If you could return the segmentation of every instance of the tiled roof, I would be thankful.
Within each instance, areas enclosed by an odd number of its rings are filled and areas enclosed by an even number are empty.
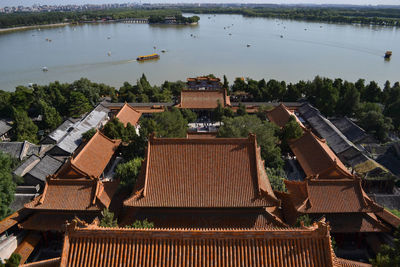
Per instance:
[[[262,208],[256,209],[179,209],[157,208],[148,208],[144,209],[140,209],[139,211],[125,212],[126,217],[122,218],[121,225],[130,225],[137,220],[142,220],[146,219],[150,222],[153,222],[156,228],[176,228],[199,229],[209,228],[230,229],[238,228],[245,229],[267,229],[287,227],[279,218],[273,214],[275,211],[270,212]]]
[[[388,232],[391,230],[382,224],[379,220],[374,213],[336,213],[332,214],[320,214],[312,217],[317,219],[322,217],[323,215],[328,223],[330,224],[332,233],[345,233],[368,232],[370,233],[375,232]]]
[[[280,105],[271,110],[266,113],[269,120],[274,123],[278,125],[280,127],[284,127],[289,120],[291,116],[295,116],[296,119],[300,126],[303,126],[301,122],[299,121],[294,113],[288,110],[288,109],[282,102]]]
[[[285,180],[285,183],[298,211],[306,213],[336,213],[359,212],[367,212],[372,211],[368,203],[372,201],[366,196],[361,187],[360,180],[326,180],[308,179],[303,182],[294,182]],[[300,196],[305,196],[302,202]]]
[[[42,210],[80,211],[101,210],[108,207],[119,183],[115,182],[102,182],[98,180],[82,179],[49,179],[46,184],[43,194],[35,199],[31,202],[26,204],[25,207],[29,209]]]
[[[54,258],[40,261],[24,264],[20,265],[20,267],[58,267],[60,266],[60,262],[61,258],[59,256],[58,258]]]
[[[129,104],[125,103],[125,105],[121,108],[116,116],[119,120],[119,121],[123,123],[125,127],[129,123],[133,126],[135,126],[138,122],[141,116],[141,113],[136,110],[131,106]]]
[[[69,163],[64,166],[57,174],[58,177],[63,178],[90,177],[100,177],[106,167],[110,161],[121,142],[121,140],[112,140],[107,137],[98,130],[95,135],[91,138],[87,144],[85,144],[81,150],[77,151],[77,155],[75,155],[71,158]]]
[[[21,255],[21,258],[20,263],[23,264],[28,259],[30,255],[33,251],[41,239],[41,237],[40,233],[36,232],[28,232],[27,236],[24,239],[18,246],[14,252],[15,253]]]
[[[346,137],[340,130],[335,127],[333,123],[320,114],[319,110],[307,103],[302,105],[298,110],[301,115],[303,119],[305,119],[318,134],[318,135],[327,140],[328,144],[336,154],[342,153],[350,149],[352,149],[358,153],[360,152]]]
[[[25,142],[0,142],[0,151],[4,151],[3,152],[8,154],[15,158],[17,158],[22,161],[23,160],[27,157],[33,155],[33,154],[37,155],[41,154],[41,151],[42,147],[38,145],[33,144],[27,141],[23,141]]]
[[[188,139],[184,138],[173,139],[169,138],[149,138],[146,162],[143,175],[139,178],[138,187],[130,198],[123,203],[127,206],[146,207],[167,207],[228,208],[276,206],[278,202],[273,192],[266,173],[254,135],[245,138]]]
[[[14,170],[14,174],[22,177],[23,176],[28,172],[35,166],[39,163],[41,159],[37,156],[35,155],[31,155],[28,159],[23,162],[18,168]]]
[[[181,95],[180,104],[177,106],[181,108],[198,109],[212,109],[216,108],[219,101],[223,107],[230,104],[229,96],[227,96],[225,90],[182,90]]]
[[[300,266],[341,266],[336,263],[334,254],[332,250],[328,226],[323,223],[319,223],[309,228],[298,229],[250,230],[218,230],[151,229],[103,228],[91,225],[81,228],[75,226],[76,222],[74,220],[69,226],[65,237],[60,266],[175,266],[274,266],[281,267]]]
[[[72,154],[78,147],[82,141],[82,134],[93,128],[99,128],[108,118],[109,109],[101,104],[99,104],[89,113],[83,118],[79,121],[75,123],[66,131],[65,135],[61,138],[57,144],[49,153],[56,154],[63,154],[59,151],[61,151],[65,154]]]
[[[35,165],[27,174],[39,180],[40,181],[45,182],[47,177],[54,174],[63,164],[62,162],[48,155],[45,156],[45,157],[40,160],[40,162]]]
[[[376,215],[388,224],[394,228],[396,228],[396,229],[400,227],[400,218],[395,215],[387,210],[385,209],[381,210],[383,211],[377,212],[376,211]]]
[[[33,212],[24,208],[15,212],[9,216],[0,221],[0,234],[1,234],[20,222],[22,221]]]
[[[315,136],[311,131],[306,130],[303,135],[303,136],[295,140],[289,142],[290,147],[307,176],[315,176],[319,175],[328,178],[347,178],[351,179],[354,178],[340,160],[324,141]]]
[[[346,117],[343,117],[339,118],[331,119],[332,123],[353,143],[357,143],[369,137],[365,131],[353,122],[353,121]]]
[[[345,267],[371,267],[372,265],[370,264],[354,261],[341,258],[338,258],[337,256],[336,261],[340,266]]]
[[[50,140],[47,140],[44,142],[51,142],[49,141],[51,140],[52,143],[57,143],[65,136],[69,133],[69,129],[74,125],[74,122],[68,119],[67,119],[60,125],[48,135],[46,139],[50,139]]]
[[[9,125],[5,122],[7,121],[1,120],[0,121],[0,136],[4,135],[6,133],[13,128],[12,127],[12,126]]]
[[[201,139],[216,138],[217,136],[217,132],[188,132],[187,134],[187,138],[192,139]]]
[[[71,221],[75,218],[79,218],[87,222],[91,222],[97,217],[101,217],[100,213],[99,211],[91,212],[70,212],[40,211],[33,214],[26,220],[19,224],[19,227],[25,230],[41,231],[43,232],[50,231],[65,232],[65,226],[67,221]]]

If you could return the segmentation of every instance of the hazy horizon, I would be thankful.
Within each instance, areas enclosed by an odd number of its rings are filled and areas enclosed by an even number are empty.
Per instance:
[[[35,4],[46,5],[59,5],[76,4],[80,5],[87,4],[101,4],[124,3],[149,3],[153,4],[160,3],[217,3],[221,4],[234,3],[249,3],[292,4],[321,4],[344,5],[360,5],[364,6],[373,5],[400,5],[400,0],[341,0],[337,1],[327,0],[290,0],[286,1],[278,0],[268,0],[270,1],[260,0],[245,1],[231,0],[138,0],[134,1],[120,0],[84,0],[86,1],[78,0],[0,0],[0,7],[9,6],[17,6],[21,5],[26,6],[31,6]]]

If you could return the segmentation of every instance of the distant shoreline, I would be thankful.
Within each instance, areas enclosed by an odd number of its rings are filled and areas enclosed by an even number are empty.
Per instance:
[[[23,26],[8,28],[0,28],[0,34],[3,33],[5,33],[17,31],[21,31],[35,29],[42,28],[46,28],[61,27],[69,25],[71,23],[58,23],[54,24],[49,24],[37,25],[27,26]]]

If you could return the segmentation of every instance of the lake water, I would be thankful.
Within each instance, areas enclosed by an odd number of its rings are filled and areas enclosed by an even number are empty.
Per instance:
[[[387,79],[392,82],[400,80],[400,28],[313,23],[260,18],[247,18],[237,15],[201,15],[199,26],[156,26],[144,24],[106,24],[74,26],[0,34],[0,90],[13,90],[18,85],[26,85],[30,83],[46,84],[52,81],[71,82],[85,76],[94,81],[119,87],[124,81],[135,82],[143,72],[153,84],[160,84],[164,81],[184,80],[188,77],[212,73],[218,76],[225,74],[231,82],[235,77],[246,77],[284,80],[290,82],[311,79],[318,75],[355,81],[359,78],[378,81],[382,85]],[[137,56],[155,53],[162,55],[159,60],[139,63],[135,60]],[[384,61],[383,56],[386,50],[393,50],[391,62]],[[48,67],[48,72],[41,71],[43,66]],[[167,53],[160,53],[163,48]],[[46,41],[46,37],[53,41]]]

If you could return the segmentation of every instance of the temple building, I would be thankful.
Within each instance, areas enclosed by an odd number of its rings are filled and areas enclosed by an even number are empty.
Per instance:
[[[135,109],[130,105],[127,103],[125,103],[119,111],[115,117],[119,119],[119,121],[123,123],[125,127],[126,127],[129,122],[132,126],[136,126],[141,116],[141,112],[140,112]]]
[[[94,224],[89,225],[74,219],[68,226],[61,257],[23,266],[72,266],[162,266],[283,266],[287,267],[309,266],[334,267],[357,266],[361,267],[370,265],[338,258],[333,251],[328,225],[323,222],[319,222],[310,227],[283,229],[268,229],[260,230],[238,229],[204,229],[195,231],[188,229],[143,229],[121,228],[104,228]]]
[[[269,121],[274,123],[280,127],[281,128],[285,126],[287,122],[289,122],[291,116],[295,117],[300,126],[304,128],[303,124],[301,122],[297,117],[294,112],[290,111],[288,107],[287,107],[282,103],[279,104],[279,105],[271,110],[267,111],[266,115]]]
[[[232,106],[229,97],[227,94],[226,89],[218,89],[214,90],[181,90],[180,103],[176,106],[179,108],[197,110],[212,110],[216,108],[219,102],[223,107]]]
[[[147,219],[160,228],[211,228],[252,228],[262,229],[269,227],[285,227],[286,225],[281,219],[279,207],[280,202],[275,195],[269,182],[254,134],[247,138],[187,138],[157,138],[151,137],[148,142],[147,153],[137,185],[132,195],[124,203],[126,216],[122,220],[123,224],[128,225],[137,220]]]
[[[222,87],[222,83],[221,83],[219,78],[213,78],[205,76],[200,76],[202,77],[191,78],[187,78],[187,86],[189,89],[198,90],[212,90],[221,89]]]

